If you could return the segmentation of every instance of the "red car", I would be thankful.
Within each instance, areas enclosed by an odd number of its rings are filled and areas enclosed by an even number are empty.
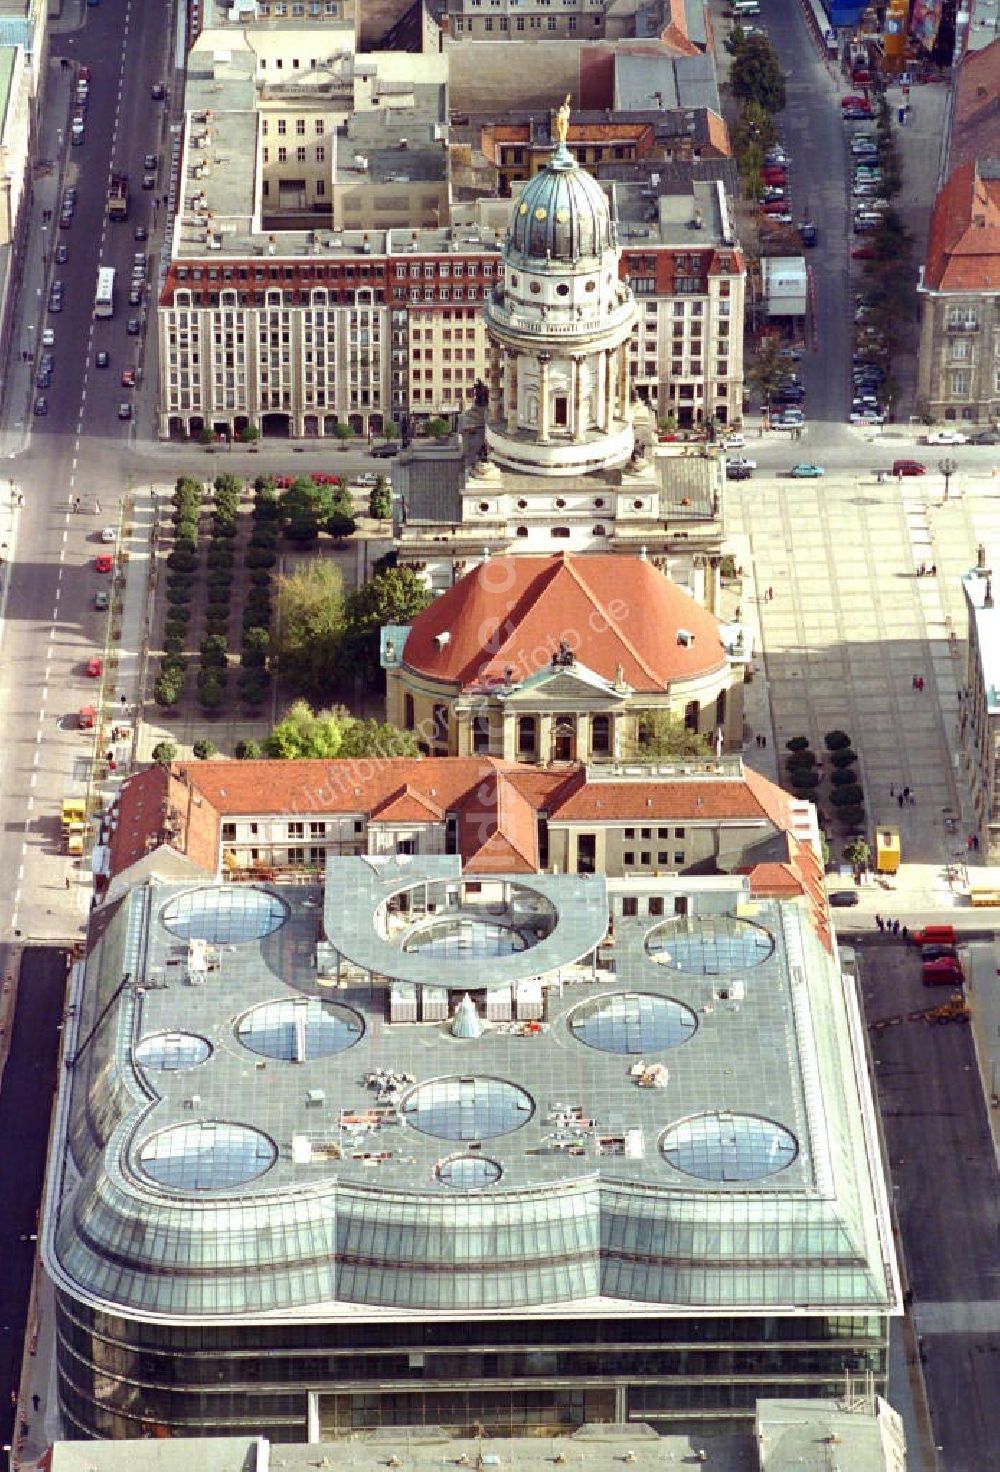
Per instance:
[[[136,370],[130,367],[123,369],[121,376],[121,382],[122,386],[131,388],[135,387],[136,379]]]
[[[787,184],[787,172],[784,168],[778,167],[765,167],[762,171],[761,177],[765,184],[781,186]]]
[[[113,571],[114,560],[112,555],[106,554],[101,554],[96,557],[95,562],[95,569],[98,573],[109,574]]]
[[[937,960],[925,961],[922,966],[922,976],[923,984],[927,986],[938,985],[960,986],[964,984],[964,974],[961,964],[957,959],[945,957]]]
[[[893,476],[918,476],[926,473],[926,467],[921,463],[911,459],[900,459],[893,462],[892,471]]]
[[[851,251],[851,259],[864,260],[874,259],[875,255],[874,247],[870,245],[862,245],[855,248]]]
[[[100,678],[103,673],[103,660],[95,657],[87,661],[86,668],[86,673],[88,677],[95,678]]]

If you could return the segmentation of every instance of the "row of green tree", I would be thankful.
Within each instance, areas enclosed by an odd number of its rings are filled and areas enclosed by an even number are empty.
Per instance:
[[[764,34],[746,32],[737,24],[725,42],[725,48],[732,58],[728,83],[741,108],[732,138],[733,150],[742,181],[744,197],[758,201],[764,192],[762,175],[765,154],[777,142],[778,134],[774,119],[786,106],[785,78],[775,49]]]

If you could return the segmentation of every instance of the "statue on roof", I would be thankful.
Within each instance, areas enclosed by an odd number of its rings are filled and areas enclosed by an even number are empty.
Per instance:
[[[566,145],[568,138],[570,112],[571,94],[567,94],[563,103],[555,114],[555,131],[557,140],[560,145]]]

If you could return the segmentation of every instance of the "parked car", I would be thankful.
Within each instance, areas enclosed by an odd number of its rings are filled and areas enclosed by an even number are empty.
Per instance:
[[[740,481],[752,478],[753,472],[749,466],[744,466],[738,463],[727,463],[725,472],[727,480]]]
[[[728,458],[726,462],[727,468],[736,467],[748,469],[752,471],[758,468],[757,461],[743,455]]]
[[[970,439],[970,443],[976,445],[996,445],[1000,444],[1000,431],[993,429],[984,429],[973,434]]]
[[[48,413],[48,400],[43,396],[39,395],[34,402],[34,414],[39,417],[45,417]]]
[[[154,101],[163,101],[166,96],[165,84],[161,81],[157,81],[152,84],[151,91],[151,96]]]
[[[115,544],[117,537],[117,529],[113,526],[102,528],[101,535],[101,542],[107,544]]]
[[[944,957],[938,960],[930,961],[922,963],[922,980],[924,985],[937,985],[960,986],[964,984],[964,972],[960,962],[956,959]]]
[[[36,389],[41,390],[46,390],[51,386],[52,374],[50,370],[39,368],[36,378]]]
[[[384,459],[396,457],[400,452],[400,445],[392,443],[387,443],[373,449],[371,452],[372,458]]]
[[[100,574],[109,574],[113,571],[114,559],[111,554],[101,553],[95,559],[95,571]]]
[[[132,416],[132,405],[127,402],[121,402],[118,407],[118,419],[126,421],[131,420]]]
[[[134,388],[136,383],[136,371],[134,367],[127,367],[122,370],[121,377],[121,386],[129,388]]]
[[[155,171],[158,166],[158,154],[151,152],[147,152],[144,156],[143,165],[144,169],[148,171]]]
[[[843,908],[856,907],[859,903],[859,896],[856,890],[839,890],[831,893],[829,897],[829,902],[832,907]]]
[[[926,465],[912,459],[898,459],[893,462],[892,471],[893,476],[918,476],[926,473]]]
[[[99,350],[95,355],[95,366],[102,369],[109,367],[109,355],[107,351],[103,350]]]
[[[45,327],[42,333],[42,346],[48,348],[55,345],[55,330],[50,327]]]
[[[103,660],[97,657],[93,657],[87,661],[85,668],[86,675],[91,678],[100,678],[103,673]]]
[[[98,611],[103,611],[107,610],[110,604],[110,593],[105,589],[99,589],[94,596],[94,608]]]
[[[958,952],[953,945],[936,943],[927,945],[921,946],[921,958],[923,962],[935,961],[948,958],[958,960]]]
[[[59,242],[56,247],[54,256],[56,264],[62,265],[67,263],[69,257],[68,246],[63,242]]]
[[[965,445],[968,441],[968,436],[960,431],[945,429],[928,431],[923,442],[929,445]]]
[[[134,307],[141,306],[143,298],[143,290],[141,285],[137,284],[133,284],[130,288],[129,295],[129,305]]]
[[[792,467],[790,474],[793,478],[815,478],[822,477],[825,473],[824,467],[811,462],[801,462]]]
[[[723,447],[726,451],[737,449],[743,449],[745,446],[745,436],[738,432],[727,435],[723,440]]]
[[[134,232],[134,237],[136,241],[146,241],[148,238],[148,231],[146,226],[142,224],[136,224]]]
[[[141,331],[141,319],[138,317],[130,317],[127,321],[127,333],[132,336],[139,335]]]

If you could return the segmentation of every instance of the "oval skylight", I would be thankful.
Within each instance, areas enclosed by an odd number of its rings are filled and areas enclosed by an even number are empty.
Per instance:
[[[675,1000],[650,993],[614,993],[587,1001],[573,1011],[569,1020],[570,1029],[576,1039],[589,1047],[616,1054],[638,1054],[665,1050],[686,1042],[696,1031],[697,1019],[691,1010]]]
[[[143,1038],[135,1048],[135,1061],[146,1069],[165,1071],[179,1071],[197,1066],[208,1060],[213,1051],[209,1041],[199,1035],[183,1032],[158,1032]]]
[[[649,956],[658,963],[688,973],[711,976],[728,975],[752,969],[767,960],[774,951],[774,942],[767,930],[747,920],[730,915],[705,915],[701,916],[678,916],[659,925],[648,935],[646,945]]]
[[[417,1085],[407,1096],[402,1106],[403,1116],[407,1124],[423,1133],[444,1139],[459,1140],[477,1140],[503,1135],[519,1128],[529,1121],[534,1111],[533,1100],[524,1090],[505,1080],[489,1077],[446,1077]]]
[[[249,1010],[238,1022],[236,1030],[238,1041],[255,1054],[275,1060],[301,1062],[342,1052],[355,1045],[364,1034],[364,1023],[360,1015],[348,1007],[314,997],[281,999],[260,1004]]]
[[[169,932],[183,939],[220,944],[240,944],[262,939],[280,927],[288,917],[288,907],[279,897],[267,891],[251,886],[230,884],[225,886],[205,887],[183,893],[168,902],[161,913],[161,921]]]
[[[486,1188],[495,1184],[501,1178],[502,1169],[498,1162],[488,1157],[472,1154],[451,1157],[438,1163],[435,1174],[441,1183],[453,1189],[465,1190]]]
[[[719,1182],[756,1180],[775,1174],[790,1165],[798,1155],[798,1144],[793,1134],[775,1121],[763,1117],[717,1111],[696,1115],[670,1126],[661,1137],[660,1148],[665,1160],[680,1171],[704,1180]]]
[[[160,1184],[180,1190],[195,1191],[229,1188],[252,1181],[267,1171],[277,1160],[277,1149],[272,1140],[262,1132],[247,1126],[220,1121],[204,1121],[169,1127],[150,1137],[140,1148],[139,1161],[144,1173]]]

